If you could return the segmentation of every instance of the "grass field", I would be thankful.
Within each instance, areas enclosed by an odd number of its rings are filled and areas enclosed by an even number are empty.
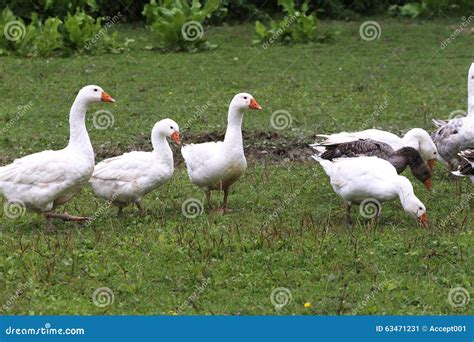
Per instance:
[[[0,124],[0,166],[20,156],[46,149],[60,149],[68,142],[67,114],[78,89],[87,84],[99,84],[118,101],[114,106],[97,105],[89,113],[102,109],[111,110],[115,124],[106,130],[97,130],[89,119],[88,127],[98,160],[136,148],[149,149],[149,133],[154,123],[167,116],[180,123],[184,144],[225,132],[227,105],[236,92],[249,91],[263,107],[263,112],[247,112],[244,119],[245,145],[250,154],[246,175],[232,189],[229,203],[235,212],[224,216],[206,211],[192,219],[182,214],[182,202],[193,197],[204,203],[204,194],[188,180],[178,149],[174,148],[177,167],[172,181],[143,199],[147,214],[141,218],[135,208],[126,208],[124,219],[117,219],[115,210],[94,197],[88,187],[64,207],[69,213],[95,216],[90,226],[58,222],[55,234],[44,234],[42,217],[29,213],[11,220],[0,210],[0,308],[3,314],[300,314],[474,314],[472,301],[458,308],[448,303],[449,290],[460,286],[473,293],[474,250],[472,185],[467,180],[447,181],[447,171],[438,163],[430,194],[419,182],[414,182],[415,192],[427,207],[430,229],[419,228],[397,202],[384,204],[379,222],[363,218],[353,209],[354,224],[350,233],[344,229],[344,209],[320,167],[311,161],[305,143],[311,143],[315,133],[379,127],[399,134],[414,126],[432,130],[431,118],[446,118],[452,110],[466,110],[468,68],[472,61],[474,34],[461,34],[443,50],[439,45],[461,24],[455,20],[403,21],[380,19],[381,35],[376,41],[362,41],[359,35],[360,22],[323,22],[323,28],[337,31],[335,42],[327,45],[271,46],[267,49],[252,45],[253,25],[214,28],[205,31],[209,39],[220,46],[216,51],[193,54],[161,54],[141,49],[150,39],[143,28],[127,26],[118,29],[137,42],[130,52],[120,55],[82,56],[70,58],[28,59],[10,57],[0,58]],[[270,124],[271,113],[281,109],[291,114],[292,126],[277,132]],[[270,299],[272,291],[280,286],[291,291],[291,301],[282,308],[275,308]],[[95,290],[104,287],[111,289],[115,301],[106,306],[96,305],[92,299]],[[28,110],[19,112],[17,106],[30,104]]]

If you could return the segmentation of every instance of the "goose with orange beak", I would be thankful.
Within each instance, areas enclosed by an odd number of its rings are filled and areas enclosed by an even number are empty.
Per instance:
[[[343,132],[331,134],[318,134],[317,136],[325,139],[317,142],[315,145],[326,145],[344,143],[361,139],[368,139],[387,144],[394,150],[399,150],[405,147],[409,147],[413,148],[419,152],[424,161],[426,161],[431,171],[433,171],[438,154],[438,152],[435,144],[428,133],[424,129],[418,128],[413,128],[406,132],[404,136],[400,137],[390,132],[377,129],[371,129],[355,132]]]
[[[54,151],[48,150],[23,157],[15,160],[12,164],[0,167],[0,191],[7,199],[7,206],[26,208],[44,215],[46,219],[46,231],[53,230],[52,219],[61,219],[65,221],[86,221],[88,217],[74,216],[64,213],[56,213],[55,209],[67,202],[87,183],[94,169],[94,152],[87,131],[85,123],[86,112],[89,105],[93,103],[106,102],[115,102],[115,100],[100,87],[95,85],[89,85],[82,88],[77,95],[69,114],[69,124],[70,136],[68,145],[62,150]]]
[[[172,151],[167,140],[168,137],[177,144],[180,144],[180,133],[178,124],[174,121],[170,119],[165,119],[156,123],[152,129],[151,138],[153,148],[152,152],[135,151],[105,160],[95,166],[94,172],[89,182],[95,194],[118,207],[118,216],[122,215],[123,208],[131,204],[135,204],[143,215],[144,211],[141,201],[142,197],[151,191],[164,184],[172,177],[174,170],[174,163]]]
[[[417,197],[414,192],[412,184],[406,177],[398,175],[396,170],[390,162],[376,157],[362,157],[335,159],[331,161],[324,159],[316,153],[313,157],[323,168],[326,174],[329,176],[331,185],[334,191],[343,198],[346,208],[346,225],[348,228],[351,223],[350,214],[351,205],[355,204],[361,206],[360,211],[362,215],[365,214],[373,216],[380,214],[381,207],[381,203],[398,198],[404,210],[410,215],[416,219],[416,221],[424,227],[428,226],[425,206]]]
[[[226,131],[224,141],[203,143],[199,144],[192,144],[184,146],[181,151],[187,166],[188,175],[192,183],[196,184],[205,191],[210,210],[213,208],[211,202],[211,191],[215,190],[224,192],[224,198],[219,210],[224,213],[230,210],[228,207],[228,196],[230,186],[238,180],[244,173],[247,167],[247,163],[244,153],[242,131],[242,123],[244,112],[248,110],[260,110],[262,109],[253,96],[247,93],[239,93],[231,100],[228,110],[227,130]]]
[[[361,139],[343,143],[327,144],[311,144],[310,146],[324,159],[332,160],[338,158],[343,158],[363,156],[374,156],[389,161],[395,168],[398,174],[404,171],[408,165],[413,174],[419,181],[423,182],[429,191],[432,185],[431,178],[432,174],[431,169],[423,160],[419,152],[415,149],[411,147],[404,147],[398,150],[393,150],[390,145],[385,143],[368,139]]]

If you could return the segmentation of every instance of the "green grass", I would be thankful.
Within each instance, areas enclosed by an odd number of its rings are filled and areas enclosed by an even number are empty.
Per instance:
[[[277,163],[251,159],[246,175],[231,189],[230,204],[236,211],[226,216],[204,213],[192,219],[183,216],[181,206],[188,197],[204,201],[204,194],[189,182],[182,163],[178,166],[172,181],[143,199],[148,213],[141,218],[135,208],[126,208],[124,220],[117,219],[115,209],[106,207],[86,188],[64,208],[69,212],[99,216],[88,226],[58,222],[55,234],[44,234],[42,217],[28,213],[12,221],[0,211],[0,306],[8,304],[3,314],[416,314],[473,314],[472,303],[457,309],[448,303],[449,289],[460,286],[473,293],[473,225],[472,204],[462,200],[472,193],[472,185],[465,180],[450,183],[442,166],[436,169],[431,194],[415,181],[415,191],[427,207],[430,229],[419,228],[396,201],[384,205],[379,223],[363,218],[353,209],[354,226],[350,233],[343,228],[344,216],[341,200],[334,194],[325,175],[315,163],[283,160]],[[313,133],[360,129],[369,118],[369,125],[400,133],[414,126],[432,130],[431,117],[446,117],[453,110],[466,108],[466,75],[472,61],[473,35],[461,35],[443,51],[439,46],[460,23],[453,21],[399,21],[383,19],[381,39],[370,42],[361,41],[358,33],[360,22],[323,22],[324,27],[340,31],[332,45],[272,46],[265,50],[251,44],[254,26],[218,27],[205,31],[211,41],[221,45],[217,51],[194,54],[161,54],[140,49],[149,39],[143,29],[129,26],[119,28],[124,35],[137,39],[137,45],[128,54],[45,59],[0,58],[1,94],[0,121],[5,128],[0,139],[0,160],[2,165],[20,156],[50,148],[59,149],[66,145],[68,133],[67,116],[76,91],[85,84],[98,83],[118,101],[114,106],[100,105],[90,110],[107,109],[115,115],[115,126],[104,131],[95,130],[90,119],[88,125],[94,147],[105,155],[127,151],[147,137],[155,121],[167,116],[181,124],[185,143],[198,134],[225,131],[227,105],[235,92],[250,91],[265,110],[245,114],[244,129],[251,138],[254,131],[274,132],[270,124],[270,113],[283,108],[293,116],[293,126],[283,132],[288,145],[308,139]],[[271,291],[279,286],[291,290],[292,302],[276,311],[270,300]],[[100,286],[112,289],[115,303],[104,308],[95,306],[91,294]],[[32,101],[32,108],[18,119],[16,107]],[[372,113],[386,101],[389,105],[371,122]],[[245,141],[245,146],[261,145],[258,135]],[[202,116],[197,109],[208,103],[208,107]],[[193,306],[184,302],[194,293]],[[196,117],[191,126],[185,123]]]

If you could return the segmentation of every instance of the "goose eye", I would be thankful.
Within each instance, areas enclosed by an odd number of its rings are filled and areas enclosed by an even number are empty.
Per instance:
[[[424,209],[421,207],[419,207],[419,210],[422,211]]]
[[[99,90],[96,88],[94,88],[94,91],[97,92]]]
[[[242,97],[246,100],[247,100],[247,96]]]
[[[170,129],[173,129],[173,126],[170,126]]]

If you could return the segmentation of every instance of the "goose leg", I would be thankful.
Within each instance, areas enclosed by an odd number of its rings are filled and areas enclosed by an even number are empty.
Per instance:
[[[80,222],[90,220],[90,218],[88,217],[75,216],[71,215],[66,212],[62,214],[61,214],[50,212],[51,213],[46,213],[45,216],[48,219],[56,218],[65,221],[69,221]]]
[[[123,218],[123,207],[119,206],[118,209],[117,216],[121,218],[122,216]]]
[[[45,214],[46,221],[45,232],[47,233],[51,233],[55,231],[55,227],[52,222],[52,218],[48,217]]]
[[[136,203],[135,201],[135,203],[140,212],[140,215],[144,215],[145,214],[145,210],[142,205],[139,199]]]
[[[208,191],[205,191],[208,204],[208,206],[209,210],[213,210],[214,209],[211,203],[211,190],[206,190]]]
[[[225,188],[224,191],[224,196],[222,205],[220,209],[220,210],[222,213],[223,214],[227,212],[231,212],[232,210],[228,208],[228,196],[229,188]]]
[[[348,231],[350,227],[352,223],[351,217],[350,219],[351,204],[347,203],[345,204],[346,212],[346,228]]]

